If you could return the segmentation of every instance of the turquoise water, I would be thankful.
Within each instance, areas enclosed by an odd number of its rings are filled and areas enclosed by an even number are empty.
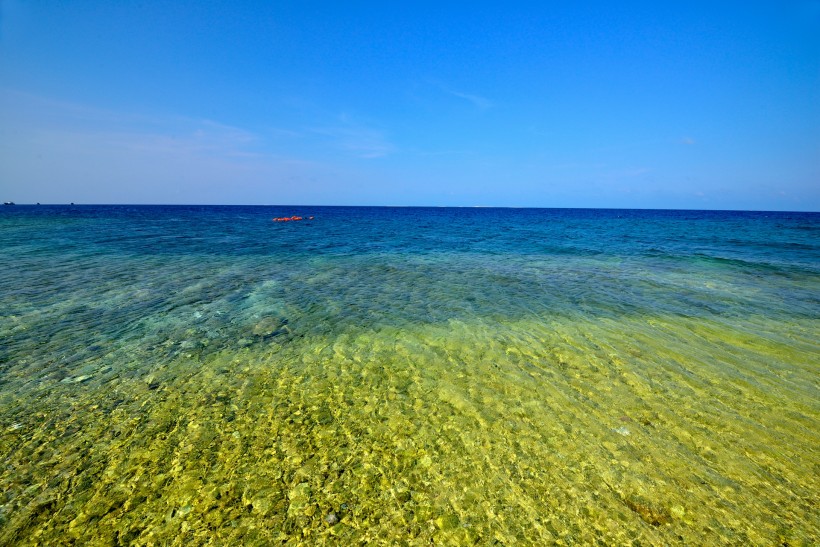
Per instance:
[[[623,544],[812,545],[820,538],[817,498],[820,466],[818,380],[820,320],[820,214],[671,211],[289,207],[13,206],[0,209],[0,239],[5,257],[0,277],[0,544],[212,545],[239,544]],[[311,221],[275,223],[272,217],[315,216]]]

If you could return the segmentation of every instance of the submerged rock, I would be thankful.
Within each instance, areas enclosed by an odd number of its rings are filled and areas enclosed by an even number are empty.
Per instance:
[[[69,377],[65,378],[60,381],[63,383],[80,383],[85,382],[91,379],[94,375],[79,375],[81,376]]]
[[[309,503],[311,492],[310,486],[307,482],[303,482],[292,488],[288,493],[288,498],[290,502],[288,509],[288,515],[293,516],[302,513]]]
[[[642,520],[654,526],[658,526],[669,523],[672,520],[670,512],[665,508],[658,505],[640,496],[630,496],[624,500],[625,504],[633,511],[638,514]]]
[[[265,338],[288,332],[287,323],[287,319],[281,318],[267,317],[256,323],[252,330],[254,336]]]
[[[458,527],[459,523],[459,519],[457,515],[453,513],[448,513],[438,517],[435,521],[435,525],[441,530],[452,530]]]

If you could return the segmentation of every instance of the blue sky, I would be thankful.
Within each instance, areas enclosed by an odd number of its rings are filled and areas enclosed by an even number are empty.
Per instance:
[[[820,1],[740,2],[508,2],[410,2],[400,6],[387,2],[141,2],[0,0],[0,198],[17,202],[416,205],[820,210]]]

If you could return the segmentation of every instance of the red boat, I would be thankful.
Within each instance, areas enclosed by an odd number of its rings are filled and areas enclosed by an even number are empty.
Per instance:
[[[314,218],[313,216],[307,217],[295,216],[291,216],[293,217],[277,217],[272,219],[272,221],[277,222],[302,221],[300,220],[313,220]]]

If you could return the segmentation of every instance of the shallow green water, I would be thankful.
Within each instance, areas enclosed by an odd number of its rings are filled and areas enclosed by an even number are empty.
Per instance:
[[[3,216],[3,239],[12,259],[2,276],[0,431],[0,544],[41,545],[409,544],[641,544],[812,545],[819,537],[820,445],[818,386],[820,316],[816,214],[768,220],[728,213],[685,219],[653,212],[634,213],[625,225],[615,213],[528,213],[320,209],[314,224],[273,225],[266,210],[97,209],[70,214],[56,210]],[[351,226],[349,215],[369,221]]]

